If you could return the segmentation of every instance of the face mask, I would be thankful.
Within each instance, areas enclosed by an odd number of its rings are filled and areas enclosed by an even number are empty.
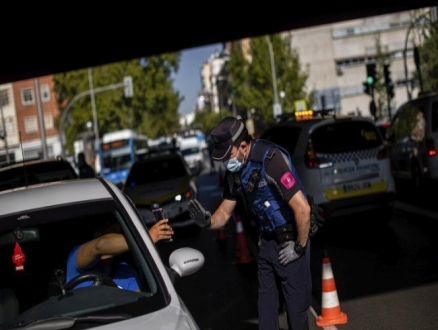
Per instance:
[[[231,172],[236,172],[240,170],[243,165],[243,162],[240,162],[237,158],[238,155],[240,151],[240,148],[236,157],[230,159],[224,162],[224,166]]]

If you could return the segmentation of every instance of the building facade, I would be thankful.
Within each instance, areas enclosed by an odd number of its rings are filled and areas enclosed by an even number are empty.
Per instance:
[[[315,110],[320,110],[324,107],[334,109],[337,113],[370,116],[370,106],[371,96],[365,93],[363,84],[366,80],[367,71],[365,66],[369,63],[378,63],[378,57],[383,53],[389,68],[394,86],[395,97],[390,101],[390,108],[386,103],[383,107],[381,113],[384,118],[393,115],[399,106],[408,99],[407,88],[414,98],[418,93],[418,88],[411,86],[416,68],[413,53],[414,46],[419,42],[412,38],[415,34],[411,32],[414,19],[414,11],[402,12],[347,21],[285,32],[291,35],[292,47],[298,51],[302,67],[308,71],[309,75],[306,86],[308,92],[315,91],[315,100],[311,107]]]
[[[61,148],[55,122],[60,113],[56,100],[56,96],[53,90],[53,75],[19,81],[4,85],[0,85],[0,90],[2,109],[6,130],[6,140],[0,140],[0,163],[11,161],[19,161],[23,159],[43,158],[44,154],[48,157],[55,157],[61,155]]]
[[[426,8],[415,11],[407,11],[346,21],[283,32],[284,37],[290,38],[292,47],[299,53],[301,68],[308,73],[308,79],[306,83],[306,90],[307,94],[314,93],[314,103],[307,106],[315,111],[331,109],[340,114],[350,114],[364,116],[371,116],[370,111],[372,96],[365,93],[364,83],[367,79],[367,64],[376,63],[379,71],[383,71],[383,62],[388,65],[394,88],[394,97],[388,101],[384,86],[374,92],[374,98],[379,106],[378,114],[382,119],[386,120],[395,113],[400,105],[407,101],[409,97],[414,98],[418,95],[419,87],[414,85],[414,75],[416,68],[414,57],[414,46],[418,46],[422,43],[418,38],[418,31],[413,31],[419,26],[414,24],[419,15],[429,12],[432,8]],[[198,100],[200,105],[211,100],[211,107],[212,111],[218,112],[221,107],[220,100],[221,91],[218,87],[218,82],[223,74],[223,69],[227,56],[221,56],[220,52],[213,53],[201,68],[201,75],[203,91]],[[251,62],[249,39],[241,39],[242,50],[247,61]],[[283,99],[288,95],[281,95]],[[222,100],[222,104],[227,101]]]

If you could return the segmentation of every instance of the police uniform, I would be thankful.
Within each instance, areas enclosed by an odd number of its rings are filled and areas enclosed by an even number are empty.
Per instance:
[[[247,206],[258,219],[260,234],[258,268],[259,296],[258,301],[259,329],[278,329],[278,315],[280,306],[279,291],[282,289],[287,309],[289,329],[309,329],[307,311],[311,302],[310,245],[310,239],[307,242],[304,254],[298,259],[284,266],[279,263],[279,253],[282,248],[281,243],[288,240],[296,240],[297,233],[293,211],[287,202],[300,190],[306,196],[305,192],[287,151],[281,147],[266,140],[252,140],[252,145],[248,161],[240,171],[227,174],[223,198],[233,200],[240,198],[246,202]]]

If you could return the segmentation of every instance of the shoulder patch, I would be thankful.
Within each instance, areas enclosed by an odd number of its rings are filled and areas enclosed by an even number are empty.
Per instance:
[[[291,172],[287,172],[285,173],[284,173],[280,180],[283,186],[287,189],[288,189],[292,188],[295,184],[295,179],[292,174]]]

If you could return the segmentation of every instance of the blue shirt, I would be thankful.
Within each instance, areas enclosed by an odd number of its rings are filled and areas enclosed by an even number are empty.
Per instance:
[[[121,262],[118,267],[117,271],[114,276],[113,280],[119,288],[128,290],[135,291],[139,289],[139,282],[138,275],[134,269],[125,262]],[[79,269],[77,265],[76,260],[77,255],[80,245],[74,247],[70,253],[67,260],[67,267],[66,282],[68,283],[71,279],[80,274],[86,271],[96,271],[108,275],[109,271],[101,267],[99,263],[87,269],[83,270]],[[77,285],[75,288],[91,286],[94,281],[87,281]]]

